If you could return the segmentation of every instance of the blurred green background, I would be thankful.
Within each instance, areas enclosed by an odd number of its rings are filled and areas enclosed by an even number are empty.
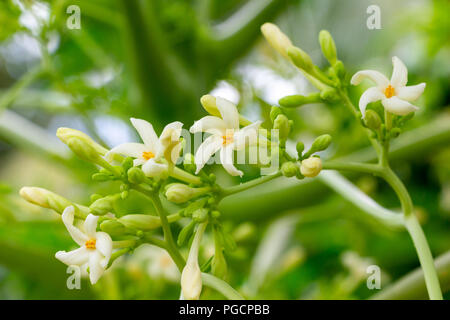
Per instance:
[[[54,258],[55,251],[69,249],[74,245],[56,213],[27,204],[17,192],[23,185],[44,187],[86,205],[91,193],[105,193],[116,188],[115,184],[94,184],[89,177],[96,169],[75,158],[55,136],[57,127],[66,126],[82,130],[107,147],[138,139],[128,122],[129,117],[140,117],[152,122],[158,133],[167,122],[179,120],[187,127],[204,114],[198,100],[205,93],[216,94],[238,103],[241,112],[251,120],[268,120],[270,107],[286,94],[309,93],[313,89],[299,73],[271,49],[260,35],[259,26],[266,21],[276,22],[295,44],[307,51],[319,66],[326,66],[316,39],[320,30],[328,29],[335,39],[339,56],[351,74],[359,69],[377,69],[389,75],[391,71],[391,56],[398,55],[408,67],[410,84],[427,82],[425,93],[416,104],[421,108],[406,129],[414,134],[405,135],[393,157],[393,167],[410,191],[434,255],[438,256],[450,250],[450,114],[449,110],[450,38],[450,3],[446,0],[367,1],[363,0],[226,0],[102,0],[56,1],[9,0],[0,2],[0,299],[178,299],[179,293],[178,276],[166,254],[149,246],[141,248],[117,262],[95,287],[83,281],[81,290],[68,290],[66,286],[66,267]],[[366,218],[358,209],[317,181],[305,183],[276,181],[272,184],[230,198],[222,204],[223,220],[237,241],[238,249],[227,257],[230,271],[229,283],[251,299],[361,299],[370,297],[377,291],[367,289],[365,267],[372,263],[382,269],[382,288],[420,265],[407,233],[389,230]],[[327,133],[333,135],[333,145],[322,157],[329,158],[352,154],[362,160],[370,158],[367,140],[345,109],[317,104],[289,112],[296,123],[291,145],[300,139],[308,145],[316,135]],[[382,205],[393,208],[399,207],[394,193],[383,183],[371,176],[350,176],[353,182]],[[381,30],[369,30],[366,25],[368,6],[376,4],[381,10]],[[81,30],[71,30],[66,26],[68,5],[78,5],[81,11]],[[222,184],[236,183],[219,168],[214,168]],[[204,261],[211,254],[212,242],[205,239],[202,252]],[[258,171],[253,168],[245,168],[245,181],[257,177]],[[202,297],[214,299],[222,296],[206,288]],[[139,212],[145,204],[134,198],[132,211]],[[356,88],[352,93],[355,103],[364,88]],[[420,143],[429,134],[440,138]],[[270,204],[261,205],[261,198],[269,199]]]

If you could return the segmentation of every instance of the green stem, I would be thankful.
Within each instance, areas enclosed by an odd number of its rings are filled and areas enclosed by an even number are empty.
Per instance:
[[[170,176],[174,178],[191,184],[198,185],[202,184],[202,180],[198,177],[191,174],[177,167],[173,167],[170,172]]]
[[[223,198],[231,195],[251,188],[261,184],[272,180],[282,175],[280,171],[276,173],[271,175],[263,176],[259,178],[234,186],[228,188],[224,188],[221,193],[222,197]]]
[[[224,281],[210,274],[206,273],[201,273],[203,283],[207,286],[216,290],[224,295],[227,299],[232,300],[245,300],[238,292],[227,283]]]

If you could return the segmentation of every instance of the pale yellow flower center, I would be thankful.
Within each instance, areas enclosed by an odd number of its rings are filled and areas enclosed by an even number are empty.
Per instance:
[[[150,152],[144,152],[143,151],[142,156],[145,160],[150,160],[150,159],[155,157],[154,153]]]
[[[231,132],[232,133],[227,133],[227,134],[222,136],[223,141],[223,145],[227,145],[233,142],[234,138],[233,137],[233,133]]]
[[[390,84],[385,90],[384,95],[385,93],[386,98],[390,98],[395,95],[395,90]]]
[[[85,247],[88,249],[96,249],[96,240],[94,239],[89,239],[91,240],[87,240],[85,243]]]

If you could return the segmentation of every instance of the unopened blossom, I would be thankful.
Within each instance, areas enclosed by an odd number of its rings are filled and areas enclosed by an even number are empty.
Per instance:
[[[376,86],[370,88],[365,91],[360,98],[359,106],[364,118],[366,106],[370,103],[381,100],[381,102],[385,109],[389,112],[396,115],[405,115],[411,112],[418,110],[418,108],[410,103],[412,101],[418,99],[425,89],[426,84],[422,83],[412,86],[406,86],[408,78],[408,71],[406,67],[398,57],[394,56],[392,59],[393,65],[393,72],[390,80],[380,72],[373,70],[366,70],[360,71],[354,74],[351,80],[352,85],[358,85],[364,78],[368,78],[374,82],[375,82]]]
[[[318,175],[322,169],[322,162],[320,158],[316,157],[311,157],[301,161],[300,171],[303,176],[312,178]]]
[[[144,143],[125,143],[115,147],[108,152],[107,158],[111,158],[111,154],[115,153],[135,158],[133,164],[136,166],[142,165],[142,170],[148,177],[160,177],[168,171],[168,164],[163,162],[162,157],[171,164],[175,164],[179,156],[181,149],[180,137],[183,124],[180,122],[173,122],[165,126],[159,139],[152,126],[148,121],[132,118],[130,120],[132,124],[138,132],[143,142]]]
[[[68,265],[75,265],[81,267],[84,271],[88,266],[89,270],[89,276],[91,284],[95,284],[103,274],[109,262],[112,251],[112,239],[106,232],[96,232],[98,217],[91,214],[88,215],[84,223],[84,231],[82,231],[73,225],[74,221],[74,214],[75,210],[73,206],[68,206],[62,214],[62,220],[72,238],[81,247],[69,252],[63,251],[59,251],[54,255],[57,259]]]
[[[194,123],[190,130],[191,133],[204,132],[211,134],[199,147],[195,155],[196,174],[202,169],[207,162],[216,152],[220,151],[220,161],[225,170],[232,176],[242,176],[243,172],[236,169],[233,163],[233,150],[242,150],[248,144],[254,144],[257,140],[257,134],[261,121],[257,121],[247,126],[240,129],[239,124],[239,114],[237,108],[232,102],[220,97],[215,97],[216,105],[220,113],[221,117],[213,116],[206,116]]]

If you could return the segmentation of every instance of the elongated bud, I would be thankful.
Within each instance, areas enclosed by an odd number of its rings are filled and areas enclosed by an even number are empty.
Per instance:
[[[296,150],[299,158],[301,158],[305,147],[303,142],[299,141],[300,142],[297,142],[296,146]]]
[[[152,230],[157,228],[161,226],[161,221],[159,217],[150,215],[142,214],[130,214],[122,217],[117,220],[128,228],[136,229],[141,230]]]
[[[337,60],[337,52],[335,43],[330,33],[326,30],[322,30],[319,34],[319,42],[323,53],[326,59],[328,60],[331,65],[335,64]]]
[[[34,187],[23,187],[19,192],[20,196],[30,203],[46,208],[52,209],[61,215],[65,208],[73,205],[75,208],[75,215],[81,218],[85,218],[88,214],[88,210],[86,207],[74,204],[65,198],[48,190],[42,188]]]
[[[313,153],[322,151],[328,148],[331,143],[332,139],[332,138],[329,134],[325,134],[316,138],[313,143],[309,151],[308,152],[309,155],[313,154]]]
[[[107,150],[103,147],[90,138],[89,136],[82,132],[74,129],[62,127],[58,129],[56,134],[59,139],[64,143],[79,157],[84,160],[95,163],[98,163],[102,156],[106,154]]]
[[[272,106],[270,113],[270,118],[272,123],[273,123],[278,115],[282,114],[282,112],[281,108],[276,106]]]
[[[209,95],[206,95],[202,96],[200,100],[201,104],[206,111],[210,114],[216,116],[221,117],[221,115],[217,107],[216,103],[216,99],[214,96],[207,94]]]
[[[228,269],[226,260],[223,254],[223,251],[221,247],[219,248],[216,247],[215,253],[213,259],[211,263],[211,270],[213,274],[217,277],[221,279],[225,279],[227,275]]]
[[[299,169],[296,163],[292,162],[286,162],[282,164],[281,169],[283,176],[288,177],[292,177],[297,175],[299,171]]]
[[[301,106],[307,104],[320,102],[322,101],[320,95],[320,93],[314,93],[307,96],[299,95],[292,95],[284,97],[279,100],[279,104],[283,107],[288,108],[292,108]]]
[[[105,220],[107,221],[103,221],[100,225],[100,229],[105,232],[113,236],[125,235],[126,231],[126,227],[121,223],[115,220]]]
[[[275,119],[273,126],[274,129],[278,129],[279,131],[279,138],[281,141],[285,141],[288,137],[290,131],[290,127],[289,120],[284,114],[279,114]]]
[[[198,262],[198,253],[200,244],[204,231],[206,227],[206,223],[202,223],[198,228],[191,246],[188,258],[185,266],[182,272],[181,279],[181,287],[183,295],[186,300],[198,300],[200,296],[202,290],[202,286],[201,271]]]
[[[165,194],[166,198],[170,201],[178,204],[186,202],[197,196],[201,195],[209,191],[209,188],[205,187],[206,188],[193,188],[181,183],[174,183],[167,186]]]
[[[339,95],[335,89],[331,88],[326,88],[320,92],[320,98],[325,101],[333,103],[339,101],[340,98]]]
[[[97,215],[99,216],[104,215],[112,211],[113,211],[114,201],[121,195],[111,195],[104,197],[97,200],[92,203],[89,207],[90,210],[92,214]]]
[[[337,76],[342,79],[343,79],[346,73],[344,65],[342,61],[338,60],[337,60],[333,67]]]
[[[381,123],[381,119],[377,112],[373,110],[369,109],[370,110],[366,110],[365,114],[364,121],[367,127],[373,130],[378,130],[380,127]]]
[[[180,232],[178,236],[177,241],[178,246],[182,246],[190,236],[192,233],[196,224],[196,222],[192,220],[191,222],[184,227],[183,228]]]
[[[313,69],[314,65],[310,56],[300,48],[293,46],[292,46],[288,48],[288,55],[293,64],[299,68],[309,73],[313,71]]]
[[[320,158],[314,157],[310,157],[310,158],[303,160],[301,163],[300,171],[303,176],[312,178],[318,175],[322,169],[322,162]]]
[[[261,27],[261,31],[263,35],[271,46],[283,56],[289,60],[287,53],[287,49],[292,46],[292,42],[290,40],[275,24],[269,23],[264,23]]]
[[[144,173],[140,168],[136,167],[131,167],[127,172],[128,181],[131,183],[135,184],[139,184],[144,182],[146,179],[146,177]]]

